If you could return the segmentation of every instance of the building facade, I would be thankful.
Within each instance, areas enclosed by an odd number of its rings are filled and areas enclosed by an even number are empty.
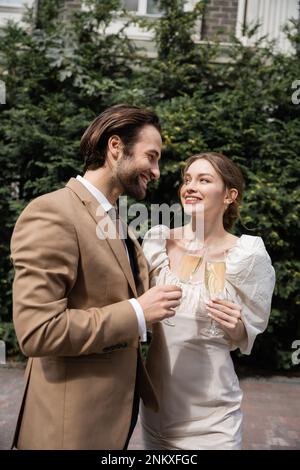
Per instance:
[[[275,40],[278,50],[287,53],[292,52],[292,46],[283,33],[282,29],[289,19],[299,19],[300,0],[208,0],[206,11],[198,25],[194,38],[196,42],[207,41],[213,41],[217,34],[222,42],[229,43],[232,35],[236,35],[245,45],[251,46],[254,41],[263,37]],[[0,0],[0,25],[9,19],[20,21],[26,5],[32,6],[43,0]],[[146,16],[154,20],[161,15],[158,6],[158,0],[122,0],[125,8],[139,16]],[[130,38],[148,49],[149,53],[154,52],[152,40],[153,36],[151,32],[142,29],[137,26],[133,25],[128,28],[127,33]],[[68,19],[76,9],[84,8],[84,0],[66,0],[62,13]],[[255,25],[258,21],[261,25],[255,35],[250,39],[246,35],[247,26]],[[117,19],[111,27],[110,32],[116,31],[122,27],[123,23],[121,19]],[[197,0],[186,0],[185,8],[190,11]]]
[[[20,22],[22,21],[22,18],[26,10],[26,5],[30,6],[28,7],[36,6],[36,0],[0,0],[0,26],[5,24],[9,20]]]

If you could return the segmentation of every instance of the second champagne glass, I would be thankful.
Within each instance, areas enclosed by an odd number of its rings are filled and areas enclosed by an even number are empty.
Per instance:
[[[221,299],[225,299],[225,285],[226,263],[226,253],[223,251],[219,251],[209,248],[206,250],[205,271],[205,286],[206,300],[211,300],[215,298]],[[201,330],[203,335],[209,337],[223,337],[224,335],[223,331],[219,328],[214,320],[211,320],[210,326]]]

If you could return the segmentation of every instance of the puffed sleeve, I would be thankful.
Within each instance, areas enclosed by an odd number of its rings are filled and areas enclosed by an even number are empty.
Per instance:
[[[164,266],[168,265],[168,257],[166,251],[166,240],[169,236],[169,230],[167,226],[161,225],[157,225],[149,230],[145,235],[142,246],[145,257],[147,261],[149,272],[150,283],[150,287],[156,286],[156,281],[160,271]]]
[[[241,343],[232,345],[232,349],[239,348],[242,353],[250,355],[256,336],[264,331],[267,326],[270,314],[272,297],[275,284],[275,272],[263,241],[260,237],[244,236],[242,241],[234,251],[228,257],[226,264],[227,269],[226,280],[234,288],[236,300],[242,307],[241,316],[247,332],[247,338]]]

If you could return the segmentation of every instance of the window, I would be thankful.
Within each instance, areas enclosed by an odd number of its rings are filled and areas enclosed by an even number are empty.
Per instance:
[[[137,11],[138,9],[139,0],[123,0],[123,3],[127,10],[130,11]]]
[[[160,14],[158,6],[159,0],[123,0],[123,3],[125,7],[128,11],[132,11],[135,12],[140,15],[158,15]]]
[[[277,46],[280,51],[285,52],[291,51],[291,45],[282,30],[283,26],[292,18],[299,18],[299,4],[298,0],[239,0],[237,20],[237,37],[241,39],[245,45],[250,45],[261,37],[265,36],[269,39],[277,41]],[[254,37],[250,39],[245,36],[246,27],[253,25],[258,22],[261,26],[256,33]]]
[[[148,0],[147,3],[147,13],[150,14],[159,14],[158,4],[158,0]]]
[[[143,16],[147,15],[155,21],[159,17],[164,13],[159,8],[159,0],[122,0],[123,5],[129,12],[134,12],[138,15]],[[126,27],[125,34],[131,39],[135,41],[139,44],[146,45],[148,55],[155,56],[155,46],[153,42],[154,36],[153,30],[147,30],[137,24],[131,24]],[[124,18],[116,18],[107,30],[108,33],[115,33],[124,27]],[[193,8],[197,0],[186,0],[184,7],[184,11],[192,11]],[[200,25],[196,27],[197,31],[193,36],[195,41],[199,41],[200,37]]]

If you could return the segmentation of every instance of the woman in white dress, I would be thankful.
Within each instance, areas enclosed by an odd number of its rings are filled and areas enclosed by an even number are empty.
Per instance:
[[[183,173],[183,181],[180,191],[180,199],[185,211],[191,215],[191,222],[183,227],[183,239],[177,240],[177,229],[171,230],[162,225],[153,228],[147,232],[143,245],[144,253],[148,261],[151,285],[176,284],[182,287],[182,300],[172,320],[174,327],[164,321],[153,325],[153,335],[147,358],[147,367],[158,396],[160,407],[158,414],[141,405],[141,423],[145,449],[240,449],[242,444],[242,419],[241,406],[242,394],[229,351],[239,348],[243,354],[250,354],[256,336],[264,331],[268,323],[275,280],[275,273],[261,237],[243,235],[239,238],[229,232],[239,214],[239,209],[244,183],[242,174],[235,164],[222,154],[207,153],[194,156],[187,160]],[[208,305],[205,301],[204,271],[201,267],[189,282],[180,282],[179,269],[184,250],[184,241],[195,235],[195,219],[200,203],[204,209],[204,244],[212,251],[226,253],[226,273],[225,288],[228,300],[214,300]],[[203,329],[210,324],[212,318],[222,330],[222,337],[208,337],[203,334]]]

